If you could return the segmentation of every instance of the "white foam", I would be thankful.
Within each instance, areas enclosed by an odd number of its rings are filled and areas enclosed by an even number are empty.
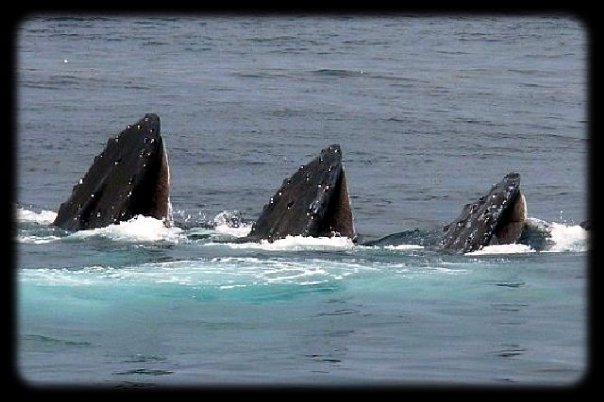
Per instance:
[[[292,236],[288,236],[284,238],[276,240],[272,243],[265,240],[259,242],[241,243],[220,243],[231,248],[248,249],[259,249],[273,251],[290,251],[313,250],[346,250],[354,248],[354,244],[350,238],[344,237],[314,237]],[[215,245],[215,243],[209,243],[206,245]]]
[[[482,249],[470,252],[464,254],[470,256],[485,255],[508,254],[516,254],[536,252],[530,246],[522,244],[505,244],[503,245],[494,245],[486,246]]]
[[[182,229],[175,227],[166,227],[163,221],[155,218],[138,215],[129,220],[100,228],[79,231],[74,233],[69,236],[71,238],[86,238],[96,236],[100,236],[119,241],[150,242],[161,241],[178,242],[183,236]]]
[[[402,245],[388,245],[384,246],[384,249],[393,250],[415,250],[422,249],[425,247],[420,245],[404,244],[400,244]]]
[[[244,237],[248,235],[251,230],[252,226],[251,224],[240,224],[239,227],[233,227],[226,224],[222,224],[214,227],[215,231],[222,234],[227,234],[234,237]]]
[[[587,251],[588,247],[589,233],[579,225],[567,225],[553,222],[551,225],[551,240],[555,243],[550,249],[545,251],[553,252],[576,251],[580,252]]]
[[[17,211],[17,220],[21,222],[32,222],[40,224],[44,224],[49,225],[56,219],[57,213],[53,211],[45,210],[40,211],[42,212],[37,212],[22,208],[18,207],[16,213]]]
[[[61,239],[61,237],[55,236],[32,236],[24,235],[22,236],[18,236],[17,240],[19,243],[30,244],[45,244],[53,242]]]

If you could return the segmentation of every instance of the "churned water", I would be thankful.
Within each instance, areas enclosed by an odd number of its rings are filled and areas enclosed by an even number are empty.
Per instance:
[[[203,15],[187,16],[29,16],[16,27],[17,139],[16,175],[16,366],[20,378],[28,385],[154,386],[173,385],[443,385],[574,385],[589,371],[588,233],[577,224],[588,218],[587,33],[580,20],[564,16],[471,16]],[[57,210],[109,138],[150,112],[159,114],[170,163],[173,227],[145,217],[99,229],[69,233],[51,226]],[[245,235],[282,180],[333,142],[341,144],[357,232],[367,241],[395,232],[418,231],[420,240],[397,246],[360,246],[346,239],[287,238],[271,244],[228,244],[214,240]],[[464,204],[478,198],[510,171],[520,172],[530,217],[550,222],[554,247],[542,252],[523,245],[492,246],[463,256],[447,255],[423,246],[420,237],[455,219]],[[228,227],[220,217],[238,211],[245,218],[241,227]]]

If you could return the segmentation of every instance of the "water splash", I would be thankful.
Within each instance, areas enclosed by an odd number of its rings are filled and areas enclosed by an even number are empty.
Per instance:
[[[177,243],[184,238],[182,229],[175,227],[167,227],[162,220],[156,219],[152,217],[138,215],[129,220],[121,222],[105,227],[88,230],[81,230],[70,235],[69,238],[74,239],[82,239],[101,236],[116,241],[141,242],[151,242],[164,241]]]
[[[248,235],[252,228],[252,223],[248,222],[244,222],[241,213],[238,211],[227,211],[225,210],[216,215],[213,220],[214,228],[215,231],[221,234],[226,234],[235,237],[243,237]]]
[[[57,215],[55,211],[44,210],[37,212],[20,207],[17,207],[16,213],[17,221],[20,222],[28,222],[41,224],[45,225],[49,225],[53,223]]]
[[[575,252],[583,252],[589,250],[589,232],[587,231],[579,225],[568,225],[555,222],[551,224],[551,237],[554,243],[553,247],[545,251],[552,252],[564,252],[568,251]]]
[[[486,246],[479,250],[464,254],[469,256],[500,254],[518,254],[536,252],[585,252],[589,250],[589,232],[579,225],[551,222],[547,222],[539,219],[531,218],[535,222],[539,222],[543,230],[547,232],[547,240],[552,244],[543,249],[534,250],[531,246],[524,244],[511,244]]]

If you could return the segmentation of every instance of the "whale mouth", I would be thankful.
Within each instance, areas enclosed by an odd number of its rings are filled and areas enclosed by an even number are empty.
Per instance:
[[[520,237],[524,228],[526,219],[526,200],[520,189],[520,175],[514,171],[506,175],[500,182],[493,185],[488,193],[475,202],[464,205],[461,213],[457,219],[444,227],[444,233],[441,239],[441,245],[444,249],[462,253],[475,251],[487,245],[496,244],[508,244],[515,243]]]
[[[114,137],[109,139],[103,151],[95,157],[93,163],[87,172],[73,188],[71,196],[60,207],[53,224],[67,230],[78,230],[98,228],[130,219],[137,215],[148,216],[167,221],[169,217],[169,192],[170,182],[167,156],[160,130],[160,118],[155,114],[149,113],[136,123],[131,125]]]
[[[337,236],[348,237],[354,240],[356,237],[345,172],[342,163],[342,151],[337,143],[323,149],[320,155],[305,165],[301,166],[290,178],[286,179],[264,207],[261,214],[254,224],[247,240],[264,240],[272,241],[289,236],[322,237],[330,237]]]
[[[524,229],[527,216],[527,209],[526,200],[524,194],[519,190],[516,196],[503,211],[495,229],[489,245],[506,244],[511,244],[516,243],[521,236]]]

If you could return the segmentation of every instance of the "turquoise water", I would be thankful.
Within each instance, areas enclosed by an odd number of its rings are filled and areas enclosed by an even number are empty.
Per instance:
[[[587,188],[586,33],[579,20],[557,16],[504,17],[470,16],[255,16],[202,15],[190,17],[31,17],[18,25],[16,34],[18,114],[16,185],[16,374],[27,385],[85,385],[119,387],[271,385],[427,385],[568,386],[579,383],[589,370],[588,264],[590,236],[577,224],[587,218]],[[146,217],[104,229],[67,233],[50,225],[59,207],[110,137],[149,112],[159,114],[170,163],[173,227]],[[226,244],[215,241],[245,235],[282,180],[332,142],[341,144],[357,232],[367,241],[397,232],[417,230],[421,234],[407,245],[375,247],[354,245],[345,239],[290,238],[271,244]],[[522,245],[491,246],[471,255],[451,256],[422,245],[421,238],[456,218],[464,204],[479,197],[511,170],[520,172],[529,216],[552,224],[553,248],[541,252]],[[237,229],[220,223],[220,213],[239,211],[247,223]]]
[[[289,238],[272,244],[225,244],[198,238],[200,231],[157,228],[161,240],[147,240],[150,226],[160,227],[161,222],[148,218],[122,225],[130,228],[117,234],[119,226],[68,235],[40,237],[20,245],[25,253],[41,252],[53,264],[22,265],[19,274],[19,366],[25,378],[35,384],[90,384],[94,385],[137,384],[205,385],[294,384],[329,385],[447,383],[476,384],[573,384],[583,376],[587,365],[586,264],[584,233],[565,246],[565,251],[539,252],[513,245],[464,256],[445,256],[418,246],[382,247],[354,246],[349,240]],[[78,259],[55,256],[77,248]],[[224,238],[228,233],[205,229],[207,235]],[[582,228],[564,227],[568,239]]]

